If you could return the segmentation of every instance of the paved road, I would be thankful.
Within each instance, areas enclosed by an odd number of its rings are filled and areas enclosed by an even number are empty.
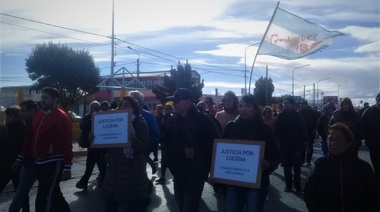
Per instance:
[[[77,212],[99,212],[104,211],[105,203],[99,194],[99,190],[96,186],[96,177],[99,171],[95,168],[87,191],[83,191],[75,188],[75,184],[79,180],[85,169],[85,157],[81,157],[76,157],[72,169],[72,179],[61,183],[61,188],[64,195],[69,204],[72,211]],[[271,183],[268,199],[265,206],[265,212],[301,212],[308,211],[301,196],[294,193],[286,193],[283,191],[284,187],[284,180],[283,171],[280,166],[270,177]],[[153,202],[148,206],[148,211],[165,211],[178,212],[174,197],[172,177],[169,171],[167,171],[167,183],[163,185],[155,185],[152,196]],[[210,185],[206,184],[202,197],[201,208],[201,212],[223,211],[223,203],[222,193],[219,191],[215,193]],[[7,211],[14,193],[12,186],[10,183],[0,196],[0,211]],[[30,201],[32,212],[37,189],[36,183],[30,193]],[[359,156],[364,160],[369,161],[368,151],[366,147],[362,147]],[[320,157],[318,142],[316,142],[314,148],[314,159]],[[147,171],[152,182],[157,179],[157,175],[152,175],[149,166],[147,166]],[[302,167],[302,177],[305,178],[309,170],[309,167]]]

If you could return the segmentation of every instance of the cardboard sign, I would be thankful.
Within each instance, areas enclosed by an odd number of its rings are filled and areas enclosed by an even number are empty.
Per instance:
[[[131,144],[128,138],[129,131],[132,126],[131,119],[131,111],[121,110],[115,110],[111,111],[94,113],[93,116],[92,132],[94,133],[94,139],[91,143],[91,148],[96,148],[119,147],[129,147]]]
[[[233,185],[252,188],[260,188],[261,182],[261,175],[262,173],[260,164],[264,158],[265,146],[265,142],[263,141],[236,140],[232,139],[215,139],[214,142],[211,171],[211,177],[218,183]]]

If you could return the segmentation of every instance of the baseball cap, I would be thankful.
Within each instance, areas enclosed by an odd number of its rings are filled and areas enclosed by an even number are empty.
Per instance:
[[[180,88],[176,90],[173,96],[169,96],[165,99],[172,101],[176,101],[185,100],[189,100],[193,101],[193,96],[192,92],[188,89],[184,88]]]
[[[169,106],[173,107],[173,101],[170,101],[166,102],[165,106]]]

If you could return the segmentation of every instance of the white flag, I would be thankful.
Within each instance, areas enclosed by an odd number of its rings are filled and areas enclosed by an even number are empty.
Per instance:
[[[267,30],[267,32],[258,52],[259,55],[269,55],[290,60],[304,57],[328,46],[333,43],[333,37],[343,35],[343,33],[336,31],[329,31],[317,24],[305,20],[278,7]]]

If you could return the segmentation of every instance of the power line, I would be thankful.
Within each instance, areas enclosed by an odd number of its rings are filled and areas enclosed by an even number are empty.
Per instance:
[[[102,44],[100,43],[98,43],[82,39],[76,38],[70,36],[54,33],[41,30],[28,27],[18,25],[14,24],[1,21],[0,22],[0,23],[7,24],[9,25],[18,27],[27,29],[31,30],[45,33],[58,36],[69,38],[76,40],[87,42],[98,44]]]
[[[238,69],[228,68],[212,65],[202,63],[176,56],[175,56],[155,50],[123,40],[118,38],[113,38],[119,41],[133,46],[137,48],[141,52],[145,54],[151,56],[150,59],[159,59],[163,61],[173,63],[178,62],[172,59],[168,59],[167,57],[176,59],[177,60],[185,60],[190,62],[193,67],[200,70],[205,68],[200,68],[202,66],[210,67],[214,69],[206,69],[212,73],[232,75],[236,75],[238,74],[226,73],[223,71],[236,72],[242,72]],[[102,35],[95,33],[75,29],[56,25],[30,19],[12,15],[3,13],[0,13],[2,15],[22,20],[27,21],[58,28],[77,32],[92,35],[110,39],[112,38],[110,36]],[[93,42],[68,36],[57,34],[27,27],[21,26],[14,24],[8,23],[1,21],[1,23],[7,24],[24,28],[50,34],[69,38],[82,41],[94,43],[96,42]],[[201,66],[198,66],[193,66],[195,63]],[[158,54],[164,55],[164,57],[157,55]],[[126,49],[122,49],[120,50],[127,51]],[[254,74],[257,76],[259,75]],[[96,43],[99,44],[101,43]]]
[[[85,31],[61,26],[56,25],[43,22],[39,21],[31,20],[33,19],[24,18],[16,16],[3,13],[0,13],[2,15],[14,18],[19,19],[36,23],[40,24],[54,27],[68,30],[92,35],[106,38],[110,38],[112,37],[108,36],[98,34]]]

